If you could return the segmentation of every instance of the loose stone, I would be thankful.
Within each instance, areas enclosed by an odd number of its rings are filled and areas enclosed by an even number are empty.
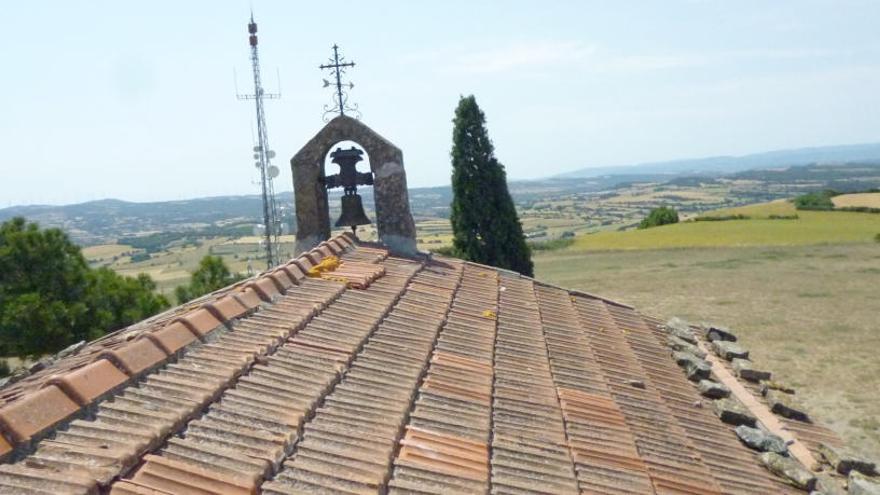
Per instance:
[[[699,381],[698,388],[700,394],[708,398],[717,399],[729,397],[731,391],[726,386],[708,379],[704,379]]]
[[[734,399],[729,398],[715,400],[713,403],[713,408],[715,412],[723,422],[734,425],[746,425],[752,427],[756,425],[756,418],[742,405]]]
[[[745,425],[741,425],[735,428],[735,432],[742,442],[753,449],[766,452],[773,452],[784,456],[788,450],[784,440],[780,437],[758,428],[753,428]]]
[[[737,338],[730,330],[725,327],[711,325],[707,326],[704,326],[705,338],[711,342],[718,341],[727,341],[736,342]]]
[[[765,397],[770,407],[772,412],[781,416],[791,419],[802,421],[809,421],[808,415],[796,403],[792,396],[787,394],[771,390],[766,393]]]
[[[773,390],[788,394],[795,394],[795,389],[791,388],[780,382],[775,381],[771,380],[766,380],[761,382],[760,391],[762,395],[766,395],[768,391]]]
[[[693,345],[697,345],[697,341],[687,322],[679,318],[675,317],[667,322],[666,326],[667,330],[670,334],[683,340]]]
[[[819,452],[828,464],[832,466],[837,472],[844,475],[848,474],[853,470],[860,472],[866,475],[877,475],[875,463],[845,448],[834,447],[825,443],[821,443],[818,448]]]
[[[729,361],[736,358],[748,359],[749,355],[749,352],[736,343],[728,341],[717,340],[712,343],[712,348],[717,355]]]
[[[848,483],[848,493],[851,495],[880,495],[880,479],[876,478],[870,478],[853,469],[849,474]]]
[[[798,488],[809,492],[813,490],[817,481],[816,477],[797,462],[790,458],[782,456],[773,452],[765,452],[760,455],[761,462],[773,473],[783,478],[790,484]]]
[[[693,381],[697,381],[708,378],[711,373],[711,364],[690,353],[684,352],[673,352],[673,357],[677,364],[683,368],[686,372],[688,379]]]
[[[680,338],[673,335],[669,335],[668,345],[672,350],[677,351],[688,352],[697,356],[704,360],[707,354],[696,346],[691,344]]]
[[[732,360],[732,367],[738,376],[748,381],[757,382],[770,379],[772,375],[769,371],[764,371],[755,369],[752,362],[747,359],[736,358]]]

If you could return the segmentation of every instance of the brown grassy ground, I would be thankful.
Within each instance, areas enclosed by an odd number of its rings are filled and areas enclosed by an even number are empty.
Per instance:
[[[814,417],[840,434],[852,446],[880,460],[880,284],[880,243],[778,247],[703,248],[601,252],[558,251],[536,255],[536,277],[566,287],[577,288],[631,304],[646,313],[665,317],[680,316],[694,322],[711,321],[727,325],[737,333],[758,364],[774,371],[778,378],[796,387],[800,398]]]

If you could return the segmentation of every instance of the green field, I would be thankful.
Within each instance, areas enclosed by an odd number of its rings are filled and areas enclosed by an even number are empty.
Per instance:
[[[799,398],[819,421],[837,431],[850,445],[874,458],[880,458],[880,341],[880,324],[877,316],[880,305],[880,244],[872,240],[880,230],[880,215],[865,213],[798,211],[799,220],[742,220],[684,223],[639,231],[597,233],[579,237],[571,248],[534,254],[536,277],[566,287],[577,288],[634,305],[638,310],[664,318],[680,316],[695,322],[708,321],[730,326],[752,352],[752,359],[798,389]],[[785,202],[734,209],[735,214],[788,214]]]
[[[789,202],[774,202],[765,204],[715,211],[712,216],[735,214],[749,215],[752,219],[705,222],[684,221],[676,224],[642,230],[614,231],[604,231],[578,237],[572,250],[620,250],[701,247],[758,246],[786,246],[834,243],[847,243],[870,242],[880,231],[880,214],[821,211],[796,211]],[[766,217],[772,214],[781,215],[798,215],[797,219],[770,220]]]

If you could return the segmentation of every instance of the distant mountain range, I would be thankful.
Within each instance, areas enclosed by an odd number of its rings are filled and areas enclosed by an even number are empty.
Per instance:
[[[644,163],[635,165],[588,167],[557,175],[560,177],[588,178],[609,175],[636,175],[647,174],[678,175],[721,175],[754,169],[777,168],[800,165],[875,161],[880,162],[880,142],[860,144],[829,146],[779,150],[740,156],[723,156]]]
[[[754,180],[767,183],[795,183],[807,181],[842,190],[859,190],[871,187],[880,187],[880,143],[784,150],[736,157],[715,157],[612,167],[587,168],[544,179],[524,181],[510,181],[509,188],[516,203],[521,206],[550,198],[577,193],[596,193],[635,182],[670,182],[674,184],[700,186],[699,178],[729,178]],[[252,232],[255,224],[261,223],[261,200],[258,194],[199,198],[187,200],[139,203],[110,199],[67,205],[26,205],[0,209],[0,222],[16,216],[22,216],[43,226],[63,228],[76,242],[85,245],[112,242],[121,237],[159,232],[201,232],[206,235],[239,235],[243,232]],[[410,189],[409,196],[414,216],[419,219],[448,217],[452,193],[449,185]],[[284,223],[293,228],[293,194],[288,191],[279,194],[277,199]],[[361,192],[368,215],[372,218],[372,188],[362,188]],[[338,191],[331,194],[331,217],[337,216]],[[823,164],[849,164],[845,166],[829,167]]]

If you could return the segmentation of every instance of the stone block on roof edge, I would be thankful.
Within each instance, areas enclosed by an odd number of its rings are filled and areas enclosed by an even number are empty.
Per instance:
[[[730,389],[719,383],[708,379],[704,379],[699,381],[698,388],[700,394],[707,398],[718,399],[729,397],[730,393]]]
[[[713,410],[723,422],[737,426],[740,425],[746,425],[752,427],[756,425],[757,420],[748,409],[736,400],[732,398],[726,398],[713,401]]]
[[[822,457],[839,473],[845,475],[849,474],[853,470],[858,471],[866,475],[877,475],[876,463],[859,455],[844,447],[837,447],[831,446],[825,443],[820,443],[818,449]]]
[[[850,472],[848,479],[848,493],[851,495],[880,495],[880,479],[873,477],[868,477],[857,471],[854,470]]]
[[[696,345],[697,341],[688,323],[684,320],[678,317],[674,317],[666,323],[666,328],[669,333],[691,344]]]
[[[803,411],[801,407],[791,395],[775,391],[768,391],[765,397],[770,407],[772,412],[781,416],[791,419],[802,421],[809,421],[809,417],[807,413]]]
[[[772,452],[765,452],[760,455],[761,462],[773,473],[783,478],[791,485],[808,492],[814,489],[817,481],[816,477],[795,460]]]
[[[735,373],[742,379],[754,382],[759,382],[763,380],[769,380],[772,376],[771,372],[755,369],[753,364],[749,359],[734,358],[732,361],[732,367]]]
[[[726,360],[730,361],[737,358],[744,359],[748,359],[750,353],[735,342],[717,340],[712,343],[712,350],[719,356]]]
[[[773,452],[782,455],[786,455],[788,450],[785,441],[780,437],[759,428],[755,428],[744,425],[740,425],[735,428],[736,434],[743,443],[753,449],[765,452]]]
[[[688,352],[677,351],[673,353],[673,358],[678,365],[684,369],[689,380],[696,381],[710,377],[711,371],[711,364]]]
[[[847,495],[846,491],[843,487],[843,480],[832,477],[829,473],[823,472],[815,473],[817,480],[816,485],[810,495]]]
[[[668,341],[668,347],[675,351],[688,352],[702,359],[705,359],[706,353],[697,347],[674,335],[670,335]]]
[[[725,327],[714,325],[708,325],[704,324],[703,326],[705,338],[710,342],[719,341],[725,341],[736,342],[737,338],[735,334]]]
[[[760,392],[762,396],[766,396],[769,391],[773,390],[792,395],[796,392],[794,388],[788,386],[778,381],[768,379],[766,380],[762,380],[760,387]]]

